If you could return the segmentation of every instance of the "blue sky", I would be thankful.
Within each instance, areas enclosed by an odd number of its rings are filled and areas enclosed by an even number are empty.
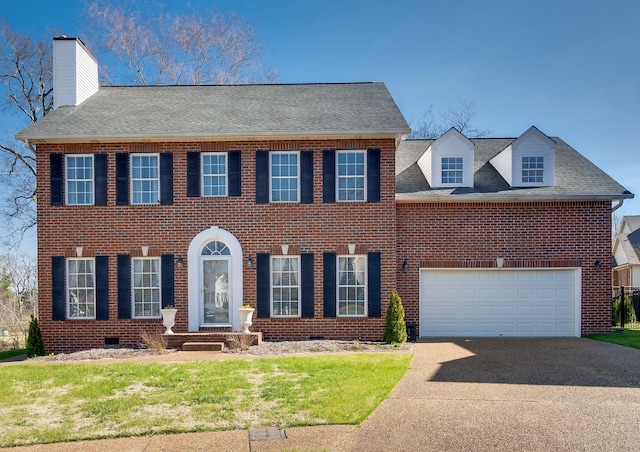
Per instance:
[[[437,111],[444,111],[462,99],[475,100],[476,125],[490,129],[494,137],[517,137],[533,124],[549,136],[560,136],[640,198],[640,155],[636,141],[640,102],[640,3],[636,0],[539,0],[535,1],[495,0],[478,1],[466,0],[437,1],[427,0],[345,0],[167,1],[164,6],[149,7],[149,13],[214,7],[223,12],[234,12],[253,22],[259,38],[267,48],[267,64],[278,73],[280,82],[384,81],[409,123],[419,118],[431,105]],[[57,32],[82,38],[84,1],[32,0],[28,2],[2,1],[2,16],[16,29],[47,37]],[[640,214],[640,200],[625,201],[623,214]]]

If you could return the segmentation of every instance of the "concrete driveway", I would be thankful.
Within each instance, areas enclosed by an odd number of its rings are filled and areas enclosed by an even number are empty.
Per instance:
[[[472,339],[435,340],[415,345],[415,355],[408,372],[386,400],[362,425],[344,439],[340,449],[355,451],[405,451],[564,450],[579,451],[638,450],[640,446],[640,351],[611,344],[580,338],[542,339],[520,338],[476,338]]]

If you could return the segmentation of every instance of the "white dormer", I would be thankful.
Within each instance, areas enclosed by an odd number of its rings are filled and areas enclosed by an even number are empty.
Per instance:
[[[96,60],[86,48],[80,39],[62,36],[53,38],[53,83],[54,109],[63,106],[76,106],[98,91],[99,87],[98,78],[98,65]]]
[[[433,188],[464,187],[473,187],[474,161],[474,144],[455,128],[451,128],[432,143],[418,160],[418,164],[429,184]]]
[[[511,187],[534,187],[553,186],[555,182],[555,142],[535,127],[534,125],[497,155],[490,160],[491,165],[498,171]]]

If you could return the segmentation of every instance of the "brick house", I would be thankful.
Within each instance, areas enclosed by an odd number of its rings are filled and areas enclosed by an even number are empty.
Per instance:
[[[557,137],[552,139],[533,127],[518,138],[469,140],[453,128],[436,140],[404,140],[410,129],[383,83],[204,86],[98,87],[98,65],[79,39],[54,37],[54,111],[15,136],[36,149],[38,172],[38,224],[39,316],[48,350],[59,351],[112,344],[137,345],[143,331],[161,331],[160,306],[174,305],[178,309],[175,332],[239,331],[238,307],[246,303],[257,309],[253,327],[268,339],[346,338],[381,339],[389,294],[396,289],[403,300],[408,320],[419,336],[569,336],[610,331],[609,276],[610,249],[611,203],[634,196]]]

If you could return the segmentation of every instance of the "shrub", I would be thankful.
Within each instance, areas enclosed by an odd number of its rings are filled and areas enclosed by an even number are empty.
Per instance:
[[[150,349],[158,353],[165,352],[167,347],[168,342],[165,336],[161,333],[155,332],[142,331],[140,336],[144,344]]]
[[[635,319],[635,315],[634,310],[631,304],[629,297],[625,296],[624,303],[624,320],[625,324],[632,323]],[[621,302],[620,298],[618,298],[613,302],[612,311],[612,325],[615,326],[620,324]]]
[[[388,343],[404,343],[407,339],[406,325],[404,319],[404,309],[402,305],[401,299],[397,293],[393,292],[390,297],[389,306],[386,313],[386,321],[384,337],[384,341]]]
[[[31,314],[31,320],[29,326],[26,348],[26,353],[28,357],[42,356],[46,355],[45,344],[42,333],[38,320]]]

